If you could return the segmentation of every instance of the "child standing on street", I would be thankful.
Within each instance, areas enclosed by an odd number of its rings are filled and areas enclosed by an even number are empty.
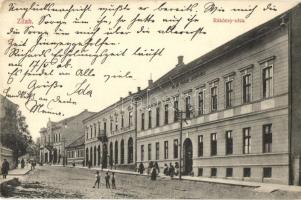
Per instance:
[[[97,187],[96,186],[97,183],[99,189],[100,185],[100,176],[99,171],[97,171],[95,176],[96,178],[95,184],[94,184],[93,188]]]
[[[106,188],[110,188],[110,181],[109,183],[110,179],[110,176],[108,172],[106,172],[105,178],[106,184]]]
[[[112,189],[116,189],[115,180],[114,172],[112,172],[112,181],[111,179],[112,183]]]

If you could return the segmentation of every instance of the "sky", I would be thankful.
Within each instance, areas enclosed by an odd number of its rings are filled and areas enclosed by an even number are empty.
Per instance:
[[[119,40],[122,48],[126,46],[135,48],[142,44],[145,46],[155,46],[159,48],[165,48],[163,55],[153,59],[150,63],[147,59],[140,57],[130,57],[109,59],[105,64],[95,63],[94,67],[96,76],[89,79],[93,93],[92,97],[77,97],[77,106],[65,105],[57,106],[60,110],[64,111],[65,116],[58,116],[43,114],[30,113],[24,106],[24,100],[13,98],[10,100],[18,104],[29,126],[29,130],[34,139],[38,138],[40,128],[45,127],[48,120],[57,121],[77,114],[86,109],[93,112],[97,112],[119,100],[119,98],[127,96],[129,91],[136,92],[138,87],[145,88],[150,77],[155,81],[177,65],[177,57],[180,55],[184,56],[184,63],[188,63],[230,40],[255,27],[271,19],[296,5],[298,1],[273,1],[273,4],[277,10],[272,12],[256,12],[246,19],[244,14],[219,13],[214,15],[204,14],[200,14],[199,23],[204,26],[207,33],[207,35],[197,36],[191,41],[189,37],[181,37],[170,35],[163,36],[156,34],[149,34],[146,36],[129,36],[117,39]],[[7,57],[3,53],[8,45],[7,43],[8,37],[6,33],[15,23],[15,27],[20,26],[15,22],[18,16],[7,12],[7,4],[2,6],[0,13],[1,36],[0,41],[1,59],[0,57],[1,68],[0,93],[3,94],[3,90],[7,87],[6,81],[8,78],[9,67],[7,65]],[[216,5],[228,9],[235,5],[236,7],[249,8],[255,5],[262,9],[270,2],[266,1],[215,1]],[[134,79],[112,79],[107,82],[104,81],[104,74],[124,74],[129,70]],[[212,18],[244,19],[244,23],[214,23]],[[187,5],[187,1],[168,1],[169,6],[179,6]],[[139,5],[147,6],[160,5],[159,1],[145,1]],[[78,79],[68,79],[64,80],[58,79],[67,86],[75,83]],[[91,65],[85,60],[78,60],[79,63],[86,66]],[[138,6],[137,1],[129,1],[129,5],[133,5]],[[203,4],[211,1],[192,1],[192,3],[198,2]],[[162,25],[157,23],[152,27],[157,29]],[[25,87],[21,84],[13,89],[16,91],[21,87]],[[104,6],[111,5],[108,1]],[[33,21],[38,20],[33,16]],[[66,4],[72,1],[66,1]],[[171,17],[174,14],[169,13]]]

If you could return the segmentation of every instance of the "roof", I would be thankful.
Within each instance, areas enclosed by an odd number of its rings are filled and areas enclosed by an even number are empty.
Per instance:
[[[85,110],[78,114],[70,117],[68,118],[66,118],[62,120],[56,122],[52,122],[52,123],[57,124],[66,124],[74,119],[85,112],[87,112],[91,114],[95,114],[95,112],[89,112],[86,108]]]
[[[202,66],[223,56],[231,51],[246,45],[248,43],[257,39],[261,36],[269,32],[272,27],[280,26],[279,25],[282,19],[287,17],[286,15],[296,8],[301,6],[301,2],[299,4],[285,12],[262,24],[233,39],[229,41],[209,52],[194,60],[187,64],[178,65],[169,71],[157,80],[154,83],[151,89],[159,87],[184,74],[191,72],[196,69],[202,67]]]
[[[73,148],[81,146],[83,146],[85,142],[85,135],[84,135],[80,137],[75,140],[70,144],[65,148]]]

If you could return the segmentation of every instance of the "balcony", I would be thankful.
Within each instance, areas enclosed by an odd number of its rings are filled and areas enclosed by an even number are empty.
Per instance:
[[[97,137],[98,139],[99,140],[104,143],[105,142],[109,141],[108,140],[106,133],[106,131],[104,130],[100,130]]]

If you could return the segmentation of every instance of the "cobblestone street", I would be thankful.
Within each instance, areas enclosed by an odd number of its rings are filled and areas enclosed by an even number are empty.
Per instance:
[[[105,187],[104,172],[101,172],[101,189],[93,188],[95,177],[95,170],[82,169],[78,168],[43,166],[31,172],[23,178],[21,185],[16,187],[9,195],[11,197],[18,198],[22,197],[27,198],[98,198],[170,198],[212,198],[216,199],[223,198],[281,198],[300,198],[301,194],[294,192],[289,192],[276,191],[271,193],[255,192],[254,188],[207,183],[200,182],[171,180],[168,178],[160,178],[156,181],[152,181],[148,178],[144,176],[120,174],[116,173],[116,183],[117,189],[106,189]]]

